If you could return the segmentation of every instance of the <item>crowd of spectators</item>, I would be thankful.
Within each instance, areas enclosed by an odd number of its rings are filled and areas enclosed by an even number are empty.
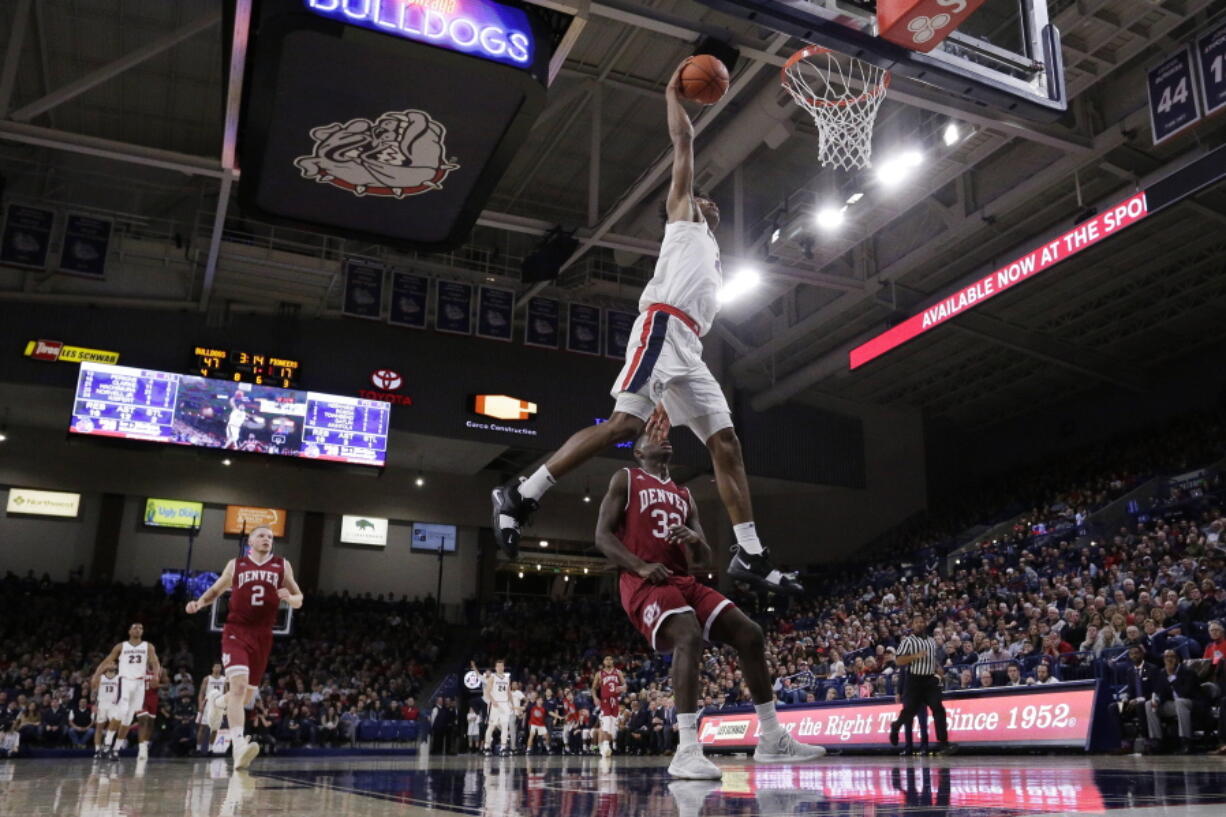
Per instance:
[[[129,623],[140,620],[145,626],[145,638],[156,646],[163,668],[153,746],[155,754],[185,754],[196,750],[197,683],[217,659],[218,636],[203,629],[204,620],[185,615],[182,599],[158,586],[89,583],[76,574],[67,583],[10,573],[0,580],[0,756],[31,748],[91,748],[94,727],[90,677],[112,645],[124,639]],[[294,618],[294,637],[276,640],[260,692],[253,728],[268,747],[353,743],[360,720],[375,719],[418,720],[416,701],[440,654],[446,636],[434,625],[434,601],[342,595],[316,595]]]

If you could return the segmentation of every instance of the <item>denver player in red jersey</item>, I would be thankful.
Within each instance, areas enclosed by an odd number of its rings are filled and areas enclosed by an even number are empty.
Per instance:
[[[599,709],[599,718],[596,739],[602,757],[607,758],[612,755],[612,744],[616,738],[618,730],[618,717],[620,713],[620,699],[627,689],[624,676],[620,670],[615,667],[613,656],[605,656],[601,668],[593,675],[592,696]]]
[[[720,593],[699,583],[690,573],[690,567],[708,562],[711,556],[690,490],[671,481],[668,467],[672,452],[667,414],[658,406],[635,444],[634,455],[639,467],[623,469],[614,475],[601,505],[595,540],[602,553],[621,569],[619,582],[622,604],[632,622],[657,652],[673,652],[671,675],[676,701],[680,744],[668,771],[676,778],[719,779],[721,770],[705,758],[697,738],[698,674],[704,639],[731,645],[738,653],[740,665],[757,710],[760,735],[754,758],[760,762],[804,761],[825,755],[823,747],[798,743],[778,722],[773,689],[766,662],[764,631]]]
[[[281,600],[296,610],[303,604],[303,595],[295,580],[290,562],[272,554],[274,536],[270,528],[261,526],[253,530],[248,538],[248,553],[229,561],[220,577],[199,599],[186,604],[186,613],[193,614],[213,603],[226,590],[231,589],[229,608],[221,639],[222,660],[229,688],[225,698],[235,769],[245,769],[259,752],[259,745],[244,737],[245,708],[253,703],[272,647],[272,630]]]

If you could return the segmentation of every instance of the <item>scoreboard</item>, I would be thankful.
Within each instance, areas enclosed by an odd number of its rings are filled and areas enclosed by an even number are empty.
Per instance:
[[[298,381],[301,363],[297,360],[260,353],[195,346],[193,370],[204,376],[259,385],[277,386],[281,388],[292,388]]]

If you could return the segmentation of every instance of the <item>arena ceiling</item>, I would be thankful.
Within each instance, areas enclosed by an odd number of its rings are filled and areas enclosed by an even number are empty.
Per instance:
[[[803,43],[685,0],[542,0],[549,8],[576,13],[545,112],[501,181],[467,246],[446,255],[417,257],[355,242],[267,227],[244,218],[219,159],[225,109],[221,2],[169,3],[162,0],[9,0],[14,13],[0,15],[0,167],[9,197],[110,213],[121,236],[119,269],[105,285],[0,268],[0,300],[52,300],[208,310],[222,321],[230,310],[258,309],[315,315],[337,311],[339,259],[346,253],[378,254],[398,263],[538,291],[519,282],[519,261],[551,226],[579,229],[580,251],[556,284],[558,294],[595,303],[632,301],[650,269],[661,231],[656,215],[669,153],[661,88],[701,35],[724,35],[742,52],[728,96],[697,119],[697,179],[723,203],[725,266],[753,262],[764,272],[761,289],[725,309],[715,332],[731,349],[730,377],[761,409],[792,398],[917,407],[953,422],[983,424],[1104,382],[1139,391],[1163,360],[1226,337],[1226,190],[1209,190],[1068,261],[1050,280],[1021,287],[855,372],[847,372],[846,351],[919,303],[1005,261],[1091,205],[1124,197],[1144,180],[1222,143],[1222,117],[1159,147],[1152,146],[1145,100],[1145,69],[1226,12],[1226,0],[1054,0],[1051,13],[1062,34],[1072,105],[1063,122],[1040,126],[952,110],[941,96],[908,81],[897,80],[879,116],[877,155],[933,134],[954,116],[967,135],[951,148],[928,139],[923,173],[891,192],[864,182],[864,197],[837,233],[821,233],[810,223],[817,202],[865,181],[819,171],[814,128],[778,90],[778,66]]]

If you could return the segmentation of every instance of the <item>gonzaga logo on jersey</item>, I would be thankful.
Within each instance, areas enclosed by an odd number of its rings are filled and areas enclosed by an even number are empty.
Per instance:
[[[294,161],[303,177],[334,186],[360,196],[368,195],[401,198],[440,189],[447,175],[460,167],[455,158],[445,156],[446,128],[424,111],[410,110],[385,112],[374,121],[357,117],[343,124],[334,123],[312,129],[309,133],[315,144],[311,155],[297,157]]]

